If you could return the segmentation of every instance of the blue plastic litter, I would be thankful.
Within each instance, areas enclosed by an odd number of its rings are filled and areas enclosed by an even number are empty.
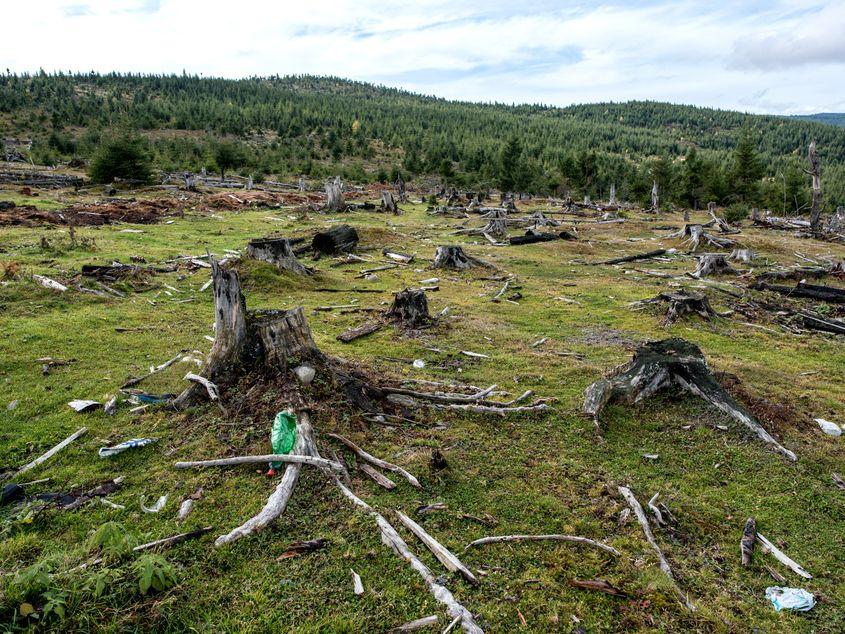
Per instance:
[[[765,592],[766,596],[770,601],[777,612],[785,609],[799,611],[808,611],[813,608],[815,604],[815,600],[813,595],[804,589],[772,586],[767,588]]]
[[[98,452],[99,457],[104,458],[113,456],[132,448],[141,447],[155,442],[158,439],[148,438],[135,438],[123,442],[117,445],[110,447],[101,447]]]

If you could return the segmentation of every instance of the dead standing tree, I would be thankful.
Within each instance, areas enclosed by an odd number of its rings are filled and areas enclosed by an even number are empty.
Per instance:
[[[342,193],[342,182],[339,176],[336,177],[327,181],[325,185],[325,189],[327,198],[327,203],[326,208],[330,211],[341,211],[345,210],[345,206]]]
[[[405,183],[401,173],[399,173],[395,182],[395,186],[397,191],[397,195],[400,203],[407,203],[407,197]]]
[[[694,394],[741,423],[774,449],[791,460],[797,460],[795,454],[778,443],[760,424],[755,418],[729,395],[716,380],[708,366],[702,352],[696,345],[682,339],[674,338],[644,344],[635,351],[632,361],[614,370],[608,377],[598,380],[586,389],[583,410],[585,414],[591,416],[598,429],[600,413],[609,402],[620,400],[635,404],[665,388],[677,387]]]
[[[657,182],[655,179],[651,192],[651,211],[655,213],[659,211],[659,191]]]
[[[808,154],[808,160],[810,165],[810,169],[805,171],[812,177],[812,202],[810,220],[810,228],[813,233],[819,233],[820,229],[821,199],[822,194],[821,185],[821,173],[820,160],[816,148],[815,138],[809,145]]]

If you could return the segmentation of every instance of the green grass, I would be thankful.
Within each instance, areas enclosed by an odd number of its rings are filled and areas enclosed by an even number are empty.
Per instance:
[[[318,260],[316,277],[304,281],[251,261],[241,268],[249,308],[305,308],[319,347],[387,376],[458,380],[554,398],[552,412],[503,418],[431,412],[446,429],[372,427],[339,415],[312,421],[325,449],[325,432],[340,431],[378,455],[401,464],[421,479],[422,491],[402,483],[390,493],[353,472],[355,492],[391,519],[392,512],[442,500],[450,509],[419,521],[473,570],[486,570],[478,588],[448,574],[411,534],[399,529],[413,550],[436,571],[488,632],[572,630],[575,616],[588,631],[841,631],[845,626],[845,494],[831,483],[830,472],[843,470],[843,442],[820,434],[811,416],[843,421],[845,351],[839,339],[818,335],[796,337],[765,321],[777,334],[745,325],[739,315],[710,324],[691,319],[664,329],[656,311],[632,311],[627,304],[656,294],[668,282],[633,269],[681,273],[694,267],[689,258],[616,267],[583,265],[619,254],[677,245],[636,214],[623,225],[579,226],[580,241],[499,248],[450,234],[457,221],[427,216],[422,206],[407,205],[399,218],[357,211],[342,217],[361,229],[363,251],[378,264],[385,244],[421,257],[409,267],[380,272],[375,282],[353,278],[363,266],[330,267],[330,260]],[[77,229],[77,240],[89,238],[87,249],[71,248],[65,228],[1,228],[0,264],[18,263],[22,274],[0,285],[0,464],[23,465],[84,424],[88,434],[22,480],[50,477],[36,492],[88,487],[121,474],[127,481],[110,499],[127,507],[120,512],[94,502],[76,511],[46,511],[27,523],[11,522],[9,506],[1,510],[5,528],[0,546],[0,620],[26,630],[38,622],[17,615],[25,599],[41,609],[41,592],[25,595],[14,575],[37,561],[52,564],[51,585],[66,593],[66,617],[47,621],[49,630],[378,631],[432,613],[449,622],[418,576],[381,544],[371,518],[356,512],[319,473],[306,469],[287,512],[272,528],[219,550],[211,542],[260,509],[275,484],[252,467],[215,471],[176,471],[175,460],[267,452],[270,421],[208,407],[181,414],[156,410],[143,416],[74,413],[65,403],[74,398],[106,399],[125,380],[185,349],[209,350],[213,307],[206,269],[156,275],[149,290],[109,301],[71,291],[61,295],[33,283],[33,272],[66,281],[84,264],[140,255],[153,262],[181,255],[244,248],[247,239],[274,231],[305,237],[329,221],[318,213],[296,222],[287,208],[189,214],[171,224],[138,226],[144,233],[120,233],[124,225]],[[738,374],[749,393],[794,407],[800,418],[794,425],[775,430],[800,461],[789,464],[694,399],[662,394],[635,408],[609,407],[601,439],[580,412],[583,388],[630,356],[632,342],[679,335],[700,345],[713,368]],[[109,564],[117,577],[98,598],[86,587],[95,569],[67,573],[91,554],[88,538],[106,521],[117,521],[142,542],[211,524],[213,533],[162,553],[176,569],[178,584],[165,592],[140,595],[129,557]],[[387,329],[345,346],[334,337],[367,317],[310,310],[327,304],[381,305],[394,291],[436,275],[441,290],[428,296],[432,314],[450,306],[450,317],[413,339]],[[612,489],[629,484],[643,503],[657,490],[679,522],[675,532],[655,531],[682,588],[700,609],[692,615],[679,603],[636,523],[618,524],[622,504]],[[426,270],[436,245],[455,242],[518,278],[524,297],[518,305],[488,301],[502,285],[485,273]],[[468,542],[488,534],[569,532],[608,542],[624,553],[620,559],[563,544],[490,545],[461,553]],[[760,531],[815,575],[805,582],[760,552],[748,570],[738,565],[738,542],[745,519],[755,515]],[[794,263],[794,253],[844,255],[844,248],[746,229],[742,240],[772,262]],[[820,601],[808,614],[777,614],[764,598],[768,563]],[[158,444],[99,460],[97,447],[140,435],[158,437]],[[632,596],[625,600],[570,587],[568,579],[606,579]],[[179,392],[187,365],[180,363],[142,386],[154,392]],[[291,541],[329,538],[328,549],[277,561]],[[205,493],[184,525],[175,521],[179,502],[202,485]],[[440,447],[452,467],[445,474],[428,471],[429,447]],[[139,500],[170,495],[160,514],[141,513]],[[384,289],[382,294],[315,292],[320,287]],[[38,357],[74,360],[44,376]],[[362,576],[367,593],[359,599],[352,594],[350,567]],[[493,529],[461,518],[460,513],[497,518]],[[481,361],[454,355],[461,349],[489,354]],[[41,193],[39,205],[60,207],[55,194]],[[717,309],[726,309],[726,294],[709,293]],[[424,371],[394,359],[425,359]],[[42,253],[40,236],[47,235],[54,249]],[[578,352],[583,358],[556,356],[553,351]],[[273,408],[289,405],[275,397]]]

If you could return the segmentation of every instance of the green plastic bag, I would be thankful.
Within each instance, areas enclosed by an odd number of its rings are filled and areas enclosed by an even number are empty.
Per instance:
[[[278,454],[288,454],[292,449],[295,443],[296,437],[296,417],[291,413],[287,411],[282,411],[277,414],[273,422],[270,439],[273,453]],[[279,462],[274,462],[269,464],[272,469],[279,469],[283,464]]]

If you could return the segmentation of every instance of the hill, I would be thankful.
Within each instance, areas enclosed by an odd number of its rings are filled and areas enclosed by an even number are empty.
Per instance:
[[[241,146],[235,169],[257,175],[305,174],[320,178],[339,172],[351,180],[370,181],[403,171],[406,175],[437,175],[460,185],[501,184],[501,153],[508,139],[519,140],[519,167],[510,175],[514,188],[533,192],[570,191],[577,195],[606,196],[612,183],[623,198],[644,202],[656,177],[667,202],[692,205],[711,200],[732,202],[731,154],[744,130],[753,137],[764,170],[757,204],[780,210],[784,196],[794,208],[807,198],[807,183],[801,172],[808,140],[815,138],[825,163],[825,194],[832,206],[845,202],[845,130],[817,122],[653,102],[606,103],[559,108],[537,105],[478,104],[452,101],[336,78],[301,76],[232,80],[179,76],[37,74],[0,76],[0,131],[4,137],[32,139],[31,155],[41,164],[94,156],[102,137],[114,128],[141,130],[146,135],[157,166],[168,171],[215,169],[215,145],[228,138]],[[692,191],[682,160],[693,147],[701,160],[698,189]]]
[[[841,127],[845,127],[845,113],[816,113],[818,114],[804,115],[797,115],[793,118],[822,123]]]

